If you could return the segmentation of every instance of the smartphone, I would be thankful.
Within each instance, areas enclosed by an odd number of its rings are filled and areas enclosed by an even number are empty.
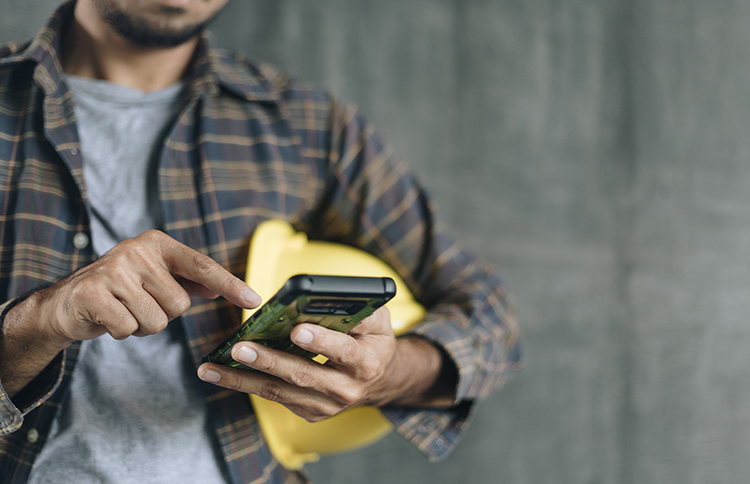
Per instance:
[[[223,342],[204,358],[202,362],[211,362],[238,368],[247,368],[242,364],[233,360],[230,353],[233,346],[240,341],[251,341],[301,356],[312,358],[318,354],[304,350],[291,342],[290,333],[297,324],[306,323],[316,324],[343,333],[347,333],[377,309],[396,295],[396,284],[390,277],[356,277],[301,274],[291,277],[277,293],[249,318]]]

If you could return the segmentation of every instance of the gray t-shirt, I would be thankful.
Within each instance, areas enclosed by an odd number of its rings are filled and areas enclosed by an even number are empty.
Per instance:
[[[183,343],[179,321],[173,321],[165,331],[152,336],[116,341],[107,335],[83,343],[69,394],[56,415],[49,437],[32,470],[29,483],[134,483],[218,483],[228,481],[215,437],[207,422],[207,410],[192,363]],[[162,226],[157,180],[157,165],[162,143],[180,108],[185,90],[183,83],[148,93],[98,80],[67,76],[66,81],[74,97],[91,216],[93,248],[100,256],[121,241]]]

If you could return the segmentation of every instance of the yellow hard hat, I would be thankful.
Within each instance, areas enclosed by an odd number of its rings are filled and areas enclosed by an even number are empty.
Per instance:
[[[397,336],[423,319],[424,309],[414,299],[402,279],[387,264],[362,250],[331,242],[308,241],[305,234],[296,232],[288,223],[278,220],[271,220],[259,225],[251,240],[245,281],[265,300],[271,299],[289,277],[300,273],[359,276],[389,276],[396,281],[397,295],[388,303],[394,332]],[[272,454],[287,469],[300,470],[306,462],[318,461],[320,454],[337,453],[368,445],[385,436],[393,427],[374,406],[354,408],[322,421],[311,423],[296,415],[281,404],[250,395],[259,424]],[[243,310],[243,320],[250,316],[254,311]],[[326,361],[318,357],[319,362]]]

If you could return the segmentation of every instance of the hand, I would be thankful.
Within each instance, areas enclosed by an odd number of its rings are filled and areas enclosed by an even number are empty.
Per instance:
[[[42,292],[39,313],[48,330],[64,344],[77,340],[88,340],[108,332],[113,338],[120,340],[132,335],[141,336],[157,333],[165,329],[168,323],[188,309],[191,305],[190,294],[210,299],[221,295],[240,307],[253,308],[260,304],[260,297],[245,284],[210,258],[178,242],[161,232],[152,230],[120,243],[98,260]]]
[[[107,332],[117,339],[124,339],[131,335],[142,336],[159,332],[172,320],[191,307],[190,294],[210,299],[221,295],[240,307],[251,308],[260,305],[260,297],[245,284],[208,257],[183,245],[159,231],[148,231],[134,238],[121,242],[98,260],[48,288],[36,292],[6,313],[0,339],[0,380],[6,393],[12,397],[33,379],[72,341],[93,339]]]
[[[299,324],[291,333],[291,340],[302,348],[325,356],[329,359],[324,366],[309,359],[269,348],[259,344],[248,342],[237,343],[232,350],[232,355],[235,360],[259,371],[251,371],[207,363],[198,368],[198,374],[202,379],[224,387],[258,395],[264,398],[282,403],[295,413],[309,421],[317,421],[358,405],[378,403],[381,381],[395,353],[396,342],[390,323],[390,317],[387,309],[381,308],[347,334],[340,333],[312,324]]]
[[[441,396],[442,400],[437,401],[431,393],[440,374],[442,359],[438,350],[428,342],[420,338],[395,338],[391,328],[389,311],[385,308],[381,308],[346,335],[313,324],[299,324],[291,333],[291,340],[302,348],[325,356],[329,359],[324,366],[309,359],[249,342],[236,343],[231,352],[235,360],[259,371],[238,369],[207,362],[197,369],[201,379],[223,387],[257,395],[283,404],[296,414],[311,422],[319,421],[353,407],[363,405],[381,406],[387,403],[432,406],[451,406],[453,395]]]

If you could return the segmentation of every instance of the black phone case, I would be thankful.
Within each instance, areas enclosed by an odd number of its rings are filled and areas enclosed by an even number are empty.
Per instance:
[[[231,358],[231,349],[238,341],[252,341],[305,357],[314,358],[316,354],[302,349],[292,343],[289,336],[295,325],[303,323],[313,323],[345,334],[396,295],[396,283],[390,277],[356,277],[301,274],[291,277],[278,292],[226,339],[204,358],[202,362],[212,362],[233,367],[246,368]]]

